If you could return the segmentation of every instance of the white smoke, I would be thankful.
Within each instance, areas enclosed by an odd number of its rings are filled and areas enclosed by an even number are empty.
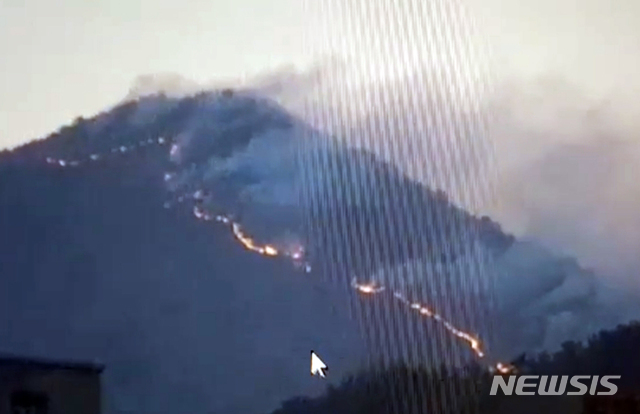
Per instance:
[[[536,237],[554,249],[577,257],[584,264],[607,276],[607,280],[635,290],[635,276],[640,268],[637,252],[640,248],[640,187],[634,179],[640,172],[640,125],[637,121],[638,107],[615,96],[597,99],[587,96],[566,82],[543,80],[532,85],[536,89],[512,88],[506,89],[504,95],[495,100],[496,122],[493,134],[497,149],[499,166],[502,172],[499,184],[500,205],[493,211],[504,224],[518,233]]]
[[[493,291],[504,312],[517,322],[512,332],[537,324],[535,339],[528,338],[520,346],[551,348],[568,339],[583,339],[593,331],[639,316],[633,300],[639,293],[635,281],[640,265],[637,253],[640,249],[640,186],[634,181],[639,174],[640,149],[637,99],[618,95],[600,96],[585,92],[560,77],[492,83],[492,87],[469,94],[481,100],[464,99],[434,81],[434,74],[424,73],[385,84],[368,85],[341,94],[338,114],[323,115],[326,120],[340,119],[338,131],[347,136],[346,143],[368,149],[392,162],[410,176],[432,187],[444,189],[457,204],[470,211],[488,214],[520,238],[532,239],[535,243],[517,244],[495,263],[485,265],[484,274],[497,274]],[[361,111],[345,110],[350,104]],[[577,261],[565,260],[563,256],[573,257]],[[396,269],[406,276],[407,270]]]
[[[220,91],[202,100],[192,124],[177,138],[173,157],[177,170],[169,184],[177,191],[208,189],[207,206],[241,216],[242,223],[268,242],[291,239],[309,240],[302,229],[310,216],[329,204],[348,206],[369,202],[385,204],[385,198],[394,197],[374,171],[386,160],[411,180],[447,192],[455,204],[475,213],[487,213],[521,238],[530,238],[532,242],[518,242],[497,258],[477,246],[451,264],[437,264],[430,258],[408,258],[406,263],[393,261],[362,277],[378,280],[443,307],[442,313],[462,321],[462,326],[482,325],[477,316],[462,315],[455,308],[472,301],[478,314],[487,316],[481,308],[492,305],[498,310],[500,325],[493,325],[491,335],[502,353],[523,349],[554,348],[566,339],[583,339],[592,332],[637,315],[628,297],[611,282],[630,281],[637,268],[638,187],[633,180],[639,154],[634,139],[634,123],[620,117],[619,111],[593,102],[561,80],[527,88],[525,83],[496,85],[491,89],[470,94],[451,93],[427,73],[375,85],[350,82],[358,74],[341,68],[342,79],[333,64],[301,74],[288,69],[234,91],[231,98]],[[415,221],[406,217],[400,220],[387,215],[374,221],[402,227],[404,236]],[[348,148],[369,150],[375,158],[359,157]],[[350,240],[364,250],[359,254],[368,256],[366,244]],[[456,292],[457,300],[443,301],[448,292]],[[416,229],[415,239],[432,237]]]

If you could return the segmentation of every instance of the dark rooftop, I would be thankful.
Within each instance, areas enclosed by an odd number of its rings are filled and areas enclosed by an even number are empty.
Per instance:
[[[26,357],[0,353],[0,368],[7,367],[23,368],[49,370],[61,370],[59,369],[78,371],[89,373],[101,373],[104,369],[104,365],[98,363],[92,362],[69,361],[63,360],[56,360],[34,357]]]

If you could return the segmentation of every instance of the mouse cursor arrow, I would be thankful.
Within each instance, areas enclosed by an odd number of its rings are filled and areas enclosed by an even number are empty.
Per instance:
[[[312,350],[311,353],[311,376],[318,375],[323,378],[325,378],[325,371],[329,369],[328,368],[324,362],[320,359],[316,353]]]

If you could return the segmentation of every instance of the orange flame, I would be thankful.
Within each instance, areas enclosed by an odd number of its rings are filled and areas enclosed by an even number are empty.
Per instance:
[[[485,354],[480,339],[471,334],[460,329],[444,318],[437,312],[425,305],[417,302],[411,302],[399,292],[394,292],[393,296],[401,302],[417,312],[421,315],[429,318],[441,324],[449,333],[466,342],[478,358],[484,358]],[[231,228],[236,239],[248,250],[267,256],[273,256],[286,255],[290,257],[295,261],[301,259],[304,251],[303,246],[299,246],[291,252],[281,252],[275,247],[269,244],[259,245],[250,237],[243,232],[240,225],[225,216],[217,215],[216,220],[225,224],[231,224]],[[360,283],[354,278],[351,284],[354,289],[363,294],[368,295],[372,295],[380,293],[386,290],[385,286],[373,282],[369,283]],[[511,372],[513,367],[499,361],[493,369],[503,374]],[[193,209],[197,218],[208,217],[208,214],[200,210]],[[309,273],[311,269],[309,264],[305,264],[305,271]]]
[[[466,342],[478,358],[484,358],[485,354],[480,339],[471,334],[460,329],[444,318],[437,312],[425,305],[417,302],[411,302],[399,292],[394,292],[393,296],[407,306],[416,311],[421,315],[429,318],[441,324],[449,333]],[[304,250],[302,246],[298,246],[291,252],[279,251],[275,246],[268,244],[260,245],[242,231],[241,226],[228,217],[221,215],[215,217],[216,221],[226,224],[230,224],[234,237],[248,250],[267,256],[273,257],[283,255],[288,256],[298,263],[303,256]],[[386,290],[385,286],[375,283],[359,283],[354,277],[351,286],[359,292],[366,295],[372,295],[380,293]],[[513,367],[498,361],[495,368],[490,367],[491,371],[496,370],[503,374],[511,372]],[[194,210],[194,214],[197,218],[208,220],[212,217],[198,206]],[[311,267],[308,263],[304,263],[304,268],[307,273],[311,271]]]
[[[512,365],[501,363],[503,362],[498,362],[496,365],[496,367],[497,371],[501,374],[507,374],[512,372],[514,368]]]
[[[418,311],[419,314],[435,320],[447,329],[450,333],[467,342],[472,350],[479,358],[483,358],[485,355],[482,349],[480,340],[469,333],[461,330],[456,327],[437,313],[425,305],[415,302],[413,303],[408,300],[399,292],[394,292],[394,297],[412,309]],[[370,295],[379,293],[385,290],[384,286],[374,283],[360,284],[354,279],[352,282],[352,287],[364,294]]]
[[[395,291],[394,296],[404,304],[410,306],[410,308],[418,311],[422,315],[430,318],[438,322],[453,335],[467,342],[472,350],[479,358],[483,358],[485,355],[482,349],[480,340],[471,334],[467,332],[460,330],[439,314],[426,306],[417,302],[411,303],[401,294]]]
[[[352,287],[353,287],[360,292],[369,295],[376,294],[381,292],[385,290],[384,286],[380,286],[374,283],[362,284],[357,283],[357,282],[354,278],[352,281]]]
[[[271,256],[275,256],[280,255],[278,251],[274,246],[266,244],[267,245],[259,245],[255,243],[253,239],[244,234],[241,229],[239,224],[235,223],[232,223],[232,227],[233,233],[237,240],[248,250],[256,252],[262,255]]]

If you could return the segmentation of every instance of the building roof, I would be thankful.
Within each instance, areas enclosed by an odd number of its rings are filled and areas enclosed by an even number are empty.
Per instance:
[[[32,369],[55,370],[63,369],[98,374],[104,370],[104,365],[93,362],[87,362],[60,360],[56,360],[36,357],[27,357],[8,354],[0,353],[0,368],[5,367],[25,368]]]

